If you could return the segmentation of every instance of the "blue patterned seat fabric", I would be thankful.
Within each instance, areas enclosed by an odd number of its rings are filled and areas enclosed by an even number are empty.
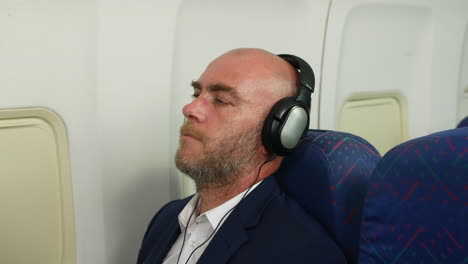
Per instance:
[[[359,259],[359,264],[378,263],[414,263],[419,264],[446,263],[457,264],[468,263],[468,127],[444,131],[409,141],[398,146],[389,151],[380,161],[370,179],[371,186],[367,195],[363,213],[360,254]]]
[[[347,133],[321,130],[310,130],[299,148],[291,155],[286,157],[276,175],[284,191],[295,200],[312,215],[318,219],[328,230],[332,236],[342,248],[350,264],[357,263],[357,256],[359,245],[359,234],[362,206],[365,196],[368,178],[380,158],[377,150],[370,144],[362,138]]]

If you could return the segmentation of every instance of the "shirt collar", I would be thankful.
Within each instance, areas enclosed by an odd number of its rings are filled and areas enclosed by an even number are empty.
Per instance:
[[[199,201],[199,197],[197,193],[196,193],[179,214],[178,217],[179,225],[181,230],[185,229],[187,225],[187,222],[189,219],[192,213],[193,213],[191,220],[190,218],[190,223],[188,223],[190,225],[194,220],[197,216],[198,214],[195,210],[198,205]]]
[[[245,190],[229,200],[218,206],[198,216],[198,210],[199,196],[197,192],[181,212],[178,217],[179,223],[181,230],[185,230],[188,221],[193,211],[193,214],[190,220],[189,225],[193,223],[197,219],[201,218],[206,217],[214,230],[220,222],[226,220],[227,216],[225,217],[223,216],[230,214],[232,208],[233,208],[240,202],[247,190]],[[260,181],[252,186],[246,196],[252,192],[262,181]]]

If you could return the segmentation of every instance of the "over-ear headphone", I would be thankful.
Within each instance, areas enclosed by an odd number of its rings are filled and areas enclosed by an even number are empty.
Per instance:
[[[278,56],[285,60],[298,71],[297,83],[299,90],[295,97],[287,97],[280,100],[273,106],[265,121],[262,131],[262,140],[263,144],[267,150],[280,156],[288,155],[298,147],[301,139],[306,133],[308,129],[310,116],[309,115],[311,103],[311,95],[314,91],[315,81],[315,77],[312,69],[308,63],[302,59],[296,56],[287,54],[279,54]]]

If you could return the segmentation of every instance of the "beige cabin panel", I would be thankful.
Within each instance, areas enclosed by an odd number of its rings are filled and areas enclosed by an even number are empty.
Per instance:
[[[404,132],[406,128],[402,113],[404,112],[399,101],[396,97],[381,97],[379,98],[369,98],[365,99],[351,100],[345,102],[341,112],[339,124],[339,130],[355,134],[364,138],[376,147],[381,155],[387,152],[388,150],[404,141]]]
[[[0,210],[2,221],[0,221],[0,263],[13,263],[18,264],[41,263],[48,264],[75,263],[75,247],[74,218],[71,187],[70,164],[65,126],[60,118],[50,110],[39,108],[32,109],[18,109],[0,110]]]

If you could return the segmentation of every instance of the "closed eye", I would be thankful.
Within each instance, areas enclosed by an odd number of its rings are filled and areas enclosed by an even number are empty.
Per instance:
[[[230,105],[230,102],[223,99],[219,97],[212,97],[211,100],[212,100],[214,104],[223,106],[228,105]],[[191,97],[193,100],[197,99],[200,95],[199,93],[195,93],[191,95]]]
[[[214,102],[217,104],[223,105],[227,105],[230,103],[220,98],[214,98]]]

